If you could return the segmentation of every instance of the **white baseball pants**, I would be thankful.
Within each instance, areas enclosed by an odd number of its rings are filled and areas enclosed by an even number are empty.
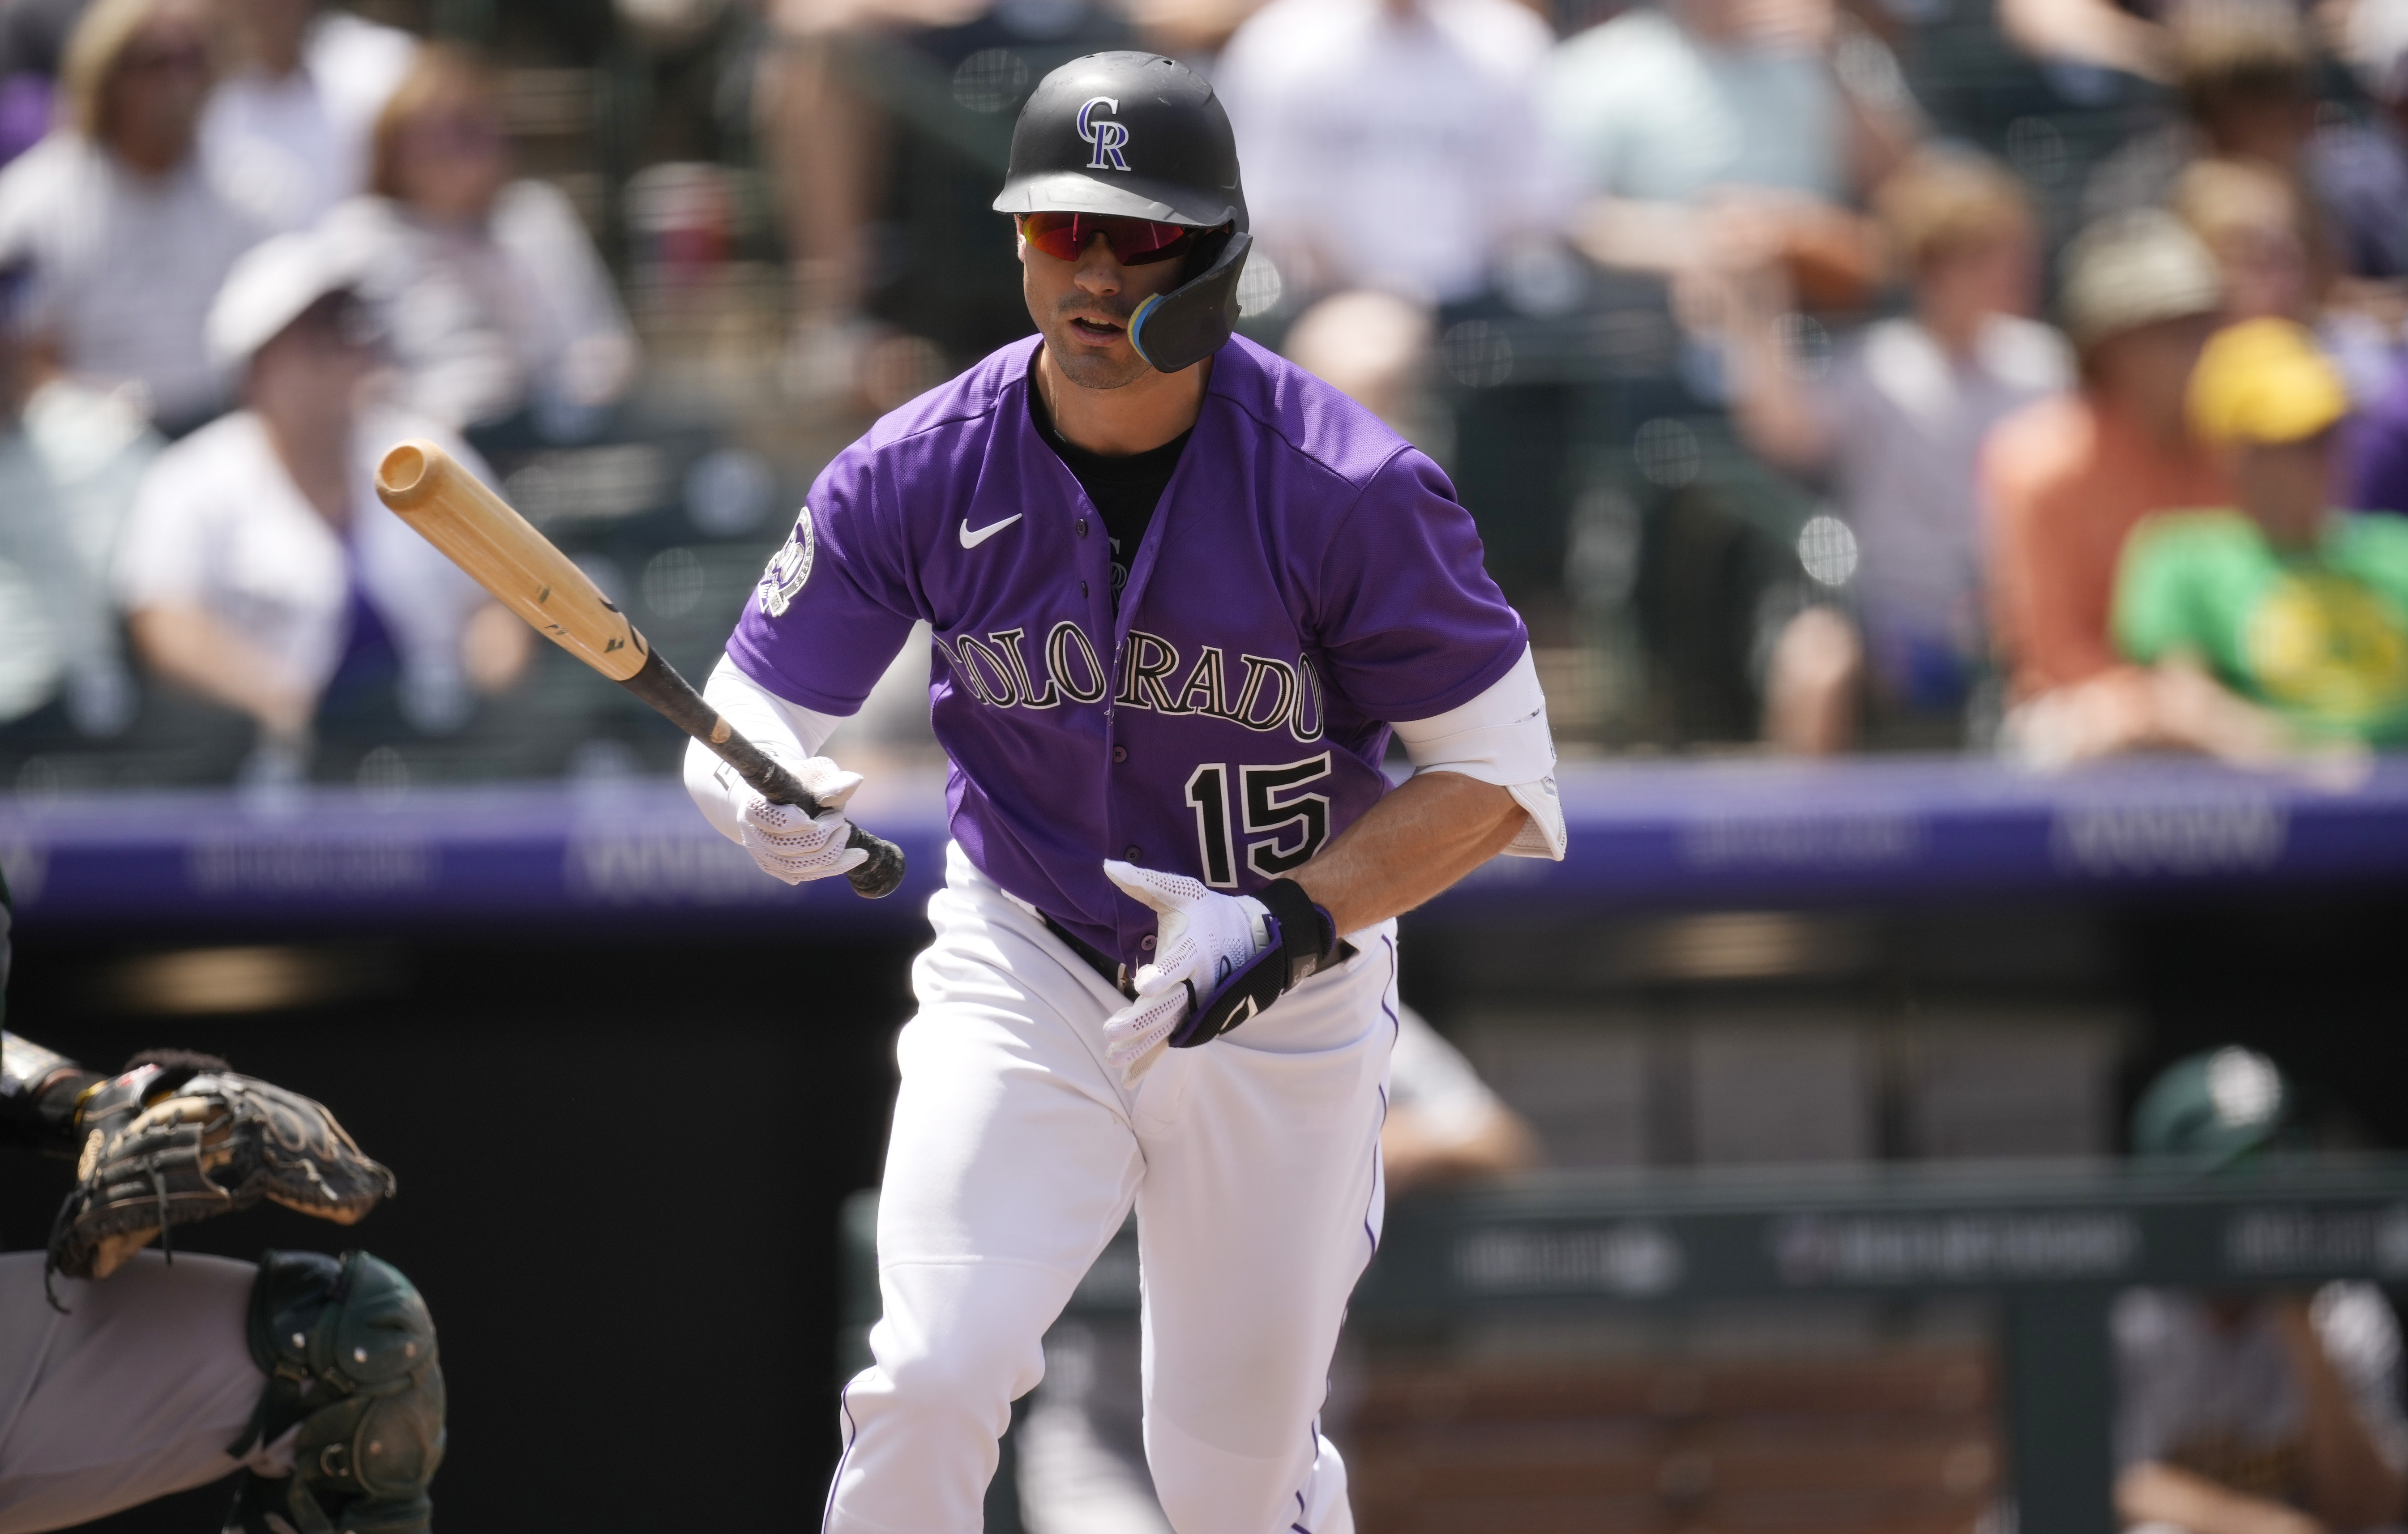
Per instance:
[[[1134,1203],[1140,1226],[1145,1447],[1163,1508],[1178,1534],[1353,1534],[1342,1463],[1316,1423],[1347,1297],[1375,1246],[1383,1212],[1378,1141],[1396,1004],[1394,923],[1354,935],[1357,956],[1308,981],[1260,1017],[1198,1049],[1158,1051],[1127,1075],[1106,1063],[1100,1027],[1123,998],[952,848],[947,887],[929,903],[936,939],[913,968],[920,1011],[899,1038],[901,1082],[882,1191],[877,1239],[883,1314],[868,1339],[875,1362],[842,1393],[843,1448],[824,1525],[841,1534],[972,1534],[1012,1402],[1042,1376],[1041,1338]]]

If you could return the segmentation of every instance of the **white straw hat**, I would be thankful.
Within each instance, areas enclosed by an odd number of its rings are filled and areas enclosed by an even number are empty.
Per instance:
[[[238,368],[319,300],[329,294],[355,288],[364,275],[362,265],[335,241],[308,233],[276,235],[237,258],[216,296],[206,322],[206,338],[213,360],[223,368]]]
[[[2061,257],[2062,281],[2059,303],[2066,331],[2077,347],[2086,348],[2109,337],[2159,322],[2217,312],[2223,299],[2221,276],[2210,252],[2179,219],[2162,209],[2146,208],[2114,214],[2086,228],[2071,242]]]

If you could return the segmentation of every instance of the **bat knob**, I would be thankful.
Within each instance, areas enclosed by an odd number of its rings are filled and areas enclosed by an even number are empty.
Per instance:
[[[868,859],[853,869],[846,877],[856,893],[866,898],[881,898],[892,893],[903,881],[906,869],[904,854],[898,847],[854,825],[846,844],[869,852]]]
[[[397,509],[413,505],[431,485],[437,450],[423,442],[407,439],[389,450],[379,465],[376,480],[380,496],[387,505]]]

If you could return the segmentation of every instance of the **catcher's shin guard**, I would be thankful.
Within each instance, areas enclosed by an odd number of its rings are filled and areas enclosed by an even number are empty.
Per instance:
[[[249,1432],[229,1451],[238,1456],[298,1426],[294,1473],[287,1479],[245,1473],[224,1527],[241,1534],[423,1534],[431,1526],[430,1483],[445,1454],[444,1391],[434,1326],[423,1298],[398,1269],[356,1250],[338,1260],[312,1253],[269,1252],[264,1255],[250,1306],[249,1331],[252,1357],[271,1377]]]

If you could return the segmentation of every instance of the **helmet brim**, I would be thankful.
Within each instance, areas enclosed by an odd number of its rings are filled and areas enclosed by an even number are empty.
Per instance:
[[[1241,230],[1245,224],[1243,210],[1233,195],[1214,200],[1212,194],[1144,177],[1118,173],[1107,178],[1053,169],[1010,179],[992,205],[995,211],[1015,214],[1053,211],[1130,217],[1210,230],[1235,222]]]

